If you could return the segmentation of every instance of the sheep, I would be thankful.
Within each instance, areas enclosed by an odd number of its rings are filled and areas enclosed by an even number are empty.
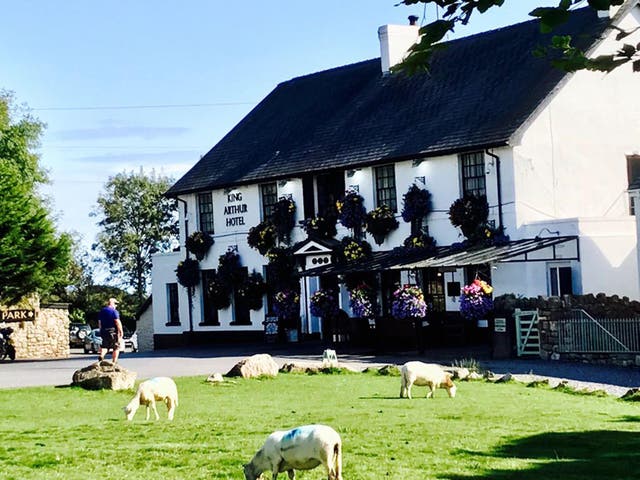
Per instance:
[[[451,398],[455,397],[456,392],[456,388],[451,379],[452,374],[443,370],[438,364],[428,364],[417,361],[411,361],[404,364],[401,369],[401,380],[400,399],[406,396],[411,400],[411,388],[413,384],[420,386],[428,386],[426,398],[432,398],[437,387],[445,388]]]
[[[156,420],[160,420],[156,407],[155,401],[162,401],[166,404],[168,411],[168,420],[173,420],[175,409],[178,405],[178,394],[176,384],[171,378],[165,377],[155,377],[140,383],[134,397],[124,408],[127,420],[132,420],[141,403],[146,406],[146,420],[149,421],[150,409],[154,412]]]
[[[262,473],[266,471],[271,471],[273,480],[277,479],[279,473],[286,472],[291,480],[295,478],[295,470],[310,470],[321,464],[325,467],[329,480],[342,480],[342,447],[340,435],[331,427],[324,425],[305,425],[286,431],[276,431],[269,435],[264,444],[257,452],[249,463],[244,465],[245,480],[255,480],[263,478]]]

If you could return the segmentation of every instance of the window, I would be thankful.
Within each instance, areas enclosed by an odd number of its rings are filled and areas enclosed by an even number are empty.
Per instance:
[[[168,319],[167,325],[180,325],[179,308],[178,287],[178,283],[170,283],[166,284],[167,302]]]
[[[628,184],[629,188],[640,188],[640,155],[628,155],[627,158],[627,162]],[[636,199],[635,195],[631,195],[629,205],[629,215],[636,215]]]
[[[554,265],[549,267],[549,295],[554,296],[573,295],[572,280],[572,270],[570,266],[564,266]]]
[[[337,215],[336,205],[336,201],[342,198],[345,193],[345,182],[344,171],[332,172],[334,173],[321,174],[316,177],[317,193],[317,215],[322,216],[333,216]]]
[[[234,316],[232,324],[237,325],[251,325],[250,316],[250,310],[245,300],[244,302],[240,294],[239,289],[236,285],[241,285],[248,276],[248,271],[247,267],[242,267],[242,271],[240,275],[242,279],[238,279],[239,281],[234,285],[233,292],[233,306]]]
[[[471,194],[475,196],[479,196],[486,195],[486,184],[485,175],[484,152],[474,152],[460,155],[462,190],[462,195]]]
[[[261,184],[260,186],[262,209],[262,219],[263,221],[267,220],[271,218],[274,212],[275,206],[278,200],[277,193],[277,187],[275,182],[271,182],[273,183]]]
[[[199,193],[197,198],[199,217],[198,216],[200,230],[206,233],[213,234],[214,232],[213,204],[211,191],[204,193]]]
[[[434,268],[429,268],[421,270],[423,287],[425,299],[430,307],[429,311],[438,312],[442,312],[446,311],[444,281],[444,273]]]
[[[201,325],[219,325],[218,310],[214,307],[209,290],[209,286],[212,280],[215,276],[215,270],[203,270],[201,274],[202,276],[202,283],[203,291],[202,295],[203,307],[202,320]]]
[[[374,171],[375,173],[376,201],[376,207],[386,205],[390,207],[393,212],[397,212],[397,203],[395,178],[394,165],[386,165],[384,166],[376,167]]]

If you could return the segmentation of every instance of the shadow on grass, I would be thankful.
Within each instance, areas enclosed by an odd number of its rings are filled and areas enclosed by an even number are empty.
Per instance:
[[[551,432],[518,439],[500,446],[483,455],[507,459],[519,459],[528,460],[532,463],[528,468],[511,470],[499,469],[491,470],[479,475],[444,475],[440,477],[452,480],[474,480],[489,479],[496,480],[595,479],[619,480],[640,479],[640,436],[639,432],[599,430],[580,432]],[[467,455],[471,452],[460,452]]]

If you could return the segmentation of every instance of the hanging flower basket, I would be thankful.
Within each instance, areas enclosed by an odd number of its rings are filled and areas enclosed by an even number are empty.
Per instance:
[[[395,291],[393,295],[394,300],[392,304],[391,311],[394,318],[399,319],[412,319],[425,317],[427,311],[427,307],[422,290],[418,286],[412,285],[404,285]]]
[[[192,288],[199,284],[200,274],[199,262],[194,259],[188,258],[180,262],[179,262],[175,271],[177,279],[179,284],[186,288]]]
[[[238,295],[247,306],[252,310],[260,310],[263,306],[263,298],[267,291],[267,286],[263,279],[262,275],[254,271],[253,271],[238,288]]]
[[[275,205],[273,214],[271,218],[271,221],[274,225],[278,240],[287,244],[290,242],[290,235],[295,223],[296,204],[291,198],[281,197]]]
[[[461,289],[460,304],[460,312],[466,319],[473,320],[480,319],[493,309],[493,300],[491,296],[493,291],[493,287],[483,280],[476,279],[470,284],[465,286]]]
[[[291,248],[275,247],[266,255],[269,260],[268,268],[269,274],[269,284],[271,291],[282,289],[282,290],[291,285],[299,282],[299,280],[295,275],[296,270],[294,257]]]
[[[331,290],[327,290],[319,289],[310,298],[310,310],[311,314],[317,317],[332,318],[336,316],[339,309],[337,299],[334,292]]]
[[[364,206],[364,198],[356,192],[352,190],[348,190],[342,199],[337,201],[336,205],[338,212],[338,218],[341,224],[347,228],[352,229],[355,231],[360,231],[364,223],[366,215],[366,210]]]
[[[365,283],[361,283],[349,291],[350,299],[350,307],[355,317],[366,318],[371,318],[376,315],[377,305],[375,302],[375,293],[371,287]]]
[[[303,228],[307,235],[313,237],[324,239],[329,239],[335,237],[337,234],[336,225],[337,217],[327,217],[319,216],[307,219],[303,222]]]
[[[231,300],[230,298],[232,291],[231,285],[223,280],[219,275],[215,274],[212,278],[209,279],[208,289],[209,299],[214,308],[221,310],[228,308],[231,304]]]
[[[371,246],[368,242],[355,239],[351,237],[345,237],[341,240],[342,254],[346,262],[356,262],[362,260],[371,256],[372,250]]]
[[[488,203],[485,195],[477,196],[468,194],[463,197],[454,201],[449,210],[449,218],[453,226],[459,227],[465,237],[474,243],[479,240],[482,240],[483,227],[487,225],[489,209]]]
[[[410,223],[417,221],[420,221],[430,213],[432,209],[431,200],[431,195],[428,190],[419,188],[417,185],[413,184],[403,197],[403,208],[401,214],[404,221]]]
[[[386,205],[382,205],[369,212],[366,217],[366,231],[372,235],[377,245],[381,245],[388,234],[399,227],[399,223],[396,219],[394,214],[390,207]]]
[[[222,281],[232,285],[239,284],[243,279],[243,274],[240,256],[234,251],[230,250],[219,257],[218,268],[218,275]]]
[[[260,254],[265,255],[276,245],[277,234],[275,226],[270,221],[264,221],[253,227],[251,227],[247,236],[247,242],[250,247],[256,249]]]
[[[423,233],[420,233],[416,235],[411,235],[404,240],[403,245],[404,248],[410,251],[414,251],[435,252],[436,248],[436,243],[435,239],[431,236],[427,235]]]
[[[214,243],[214,239],[208,233],[200,231],[196,231],[191,234],[186,238],[185,242],[185,246],[187,250],[195,255],[198,260],[203,260],[210,248]]]
[[[297,318],[299,314],[299,294],[292,290],[284,290],[276,293],[274,297],[274,301],[273,305],[274,311],[278,316],[284,320],[291,320]]]

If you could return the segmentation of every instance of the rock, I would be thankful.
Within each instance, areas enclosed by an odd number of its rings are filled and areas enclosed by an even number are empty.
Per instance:
[[[288,373],[308,373],[310,368],[315,369],[316,373],[319,369],[319,366],[311,366],[308,364],[303,365],[295,363],[285,363],[280,369],[281,372]]]
[[[216,383],[220,383],[224,382],[224,379],[221,373],[217,372],[215,372],[209,376],[206,380],[208,382]]]
[[[483,378],[484,377],[480,374],[476,372],[472,372],[467,376],[467,380],[482,380]]]
[[[506,373],[495,381],[495,383],[505,383],[515,380],[512,374],[510,373]]]
[[[94,363],[73,373],[72,386],[79,386],[85,389],[90,390],[110,389],[113,390],[128,390],[134,387],[137,374],[126,369],[118,364],[114,364],[110,361],[102,360],[104,361]]]
[[[240,361],[225,375],[228,377],[236,377],[240,376],[244,378],[252,378],[264,376],[276,377],[279,369],[277,364],[269,354],[257,354]]]
[[[466,379],[470,376],[470,371],[465,367],[460,367],[452,369],[453,379],[465,380]]]

